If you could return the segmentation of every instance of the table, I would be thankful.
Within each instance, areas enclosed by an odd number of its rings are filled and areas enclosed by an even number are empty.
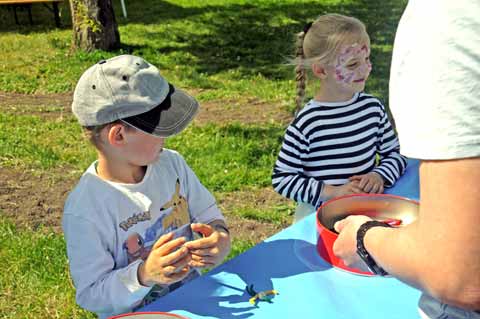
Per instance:
[[[0,0],[0,5],[12,5],[13,7],[15,21],[18,26],[19,23],[16,10],[18,6],[19,7],[26,6],[28,11],[29,19],[31,25],[33,22],[31,11],[31,5],[35,3],[41,3],[45,5],[49,10],[53,12],[56,26],[58,29],[61,25],[58,4],[64,0]],[[46,5],[48,3],[52,3],[52,9]]]
[[[355,319],[364,318],[373,319],[395,318],[402,319],[419,318],[416,306],[421,292],[393,278],[359,276],[334,268],[323,260],[316,252],[317,234],[315,223],[315,214],[311,214],[302,220],[271,237],[249,250],[138,311],[156,311],[171,312],[191,318],[299,318]],[[418,182],[418,160],[409,160],[406,172],[393,188],[385,192],[418,200],[419,189]],[[245,290],[246,284],[253,284],[256,291],[276,289],[279,293],[271,303],[261,302],[255,307],[248,302],[250,297]]]

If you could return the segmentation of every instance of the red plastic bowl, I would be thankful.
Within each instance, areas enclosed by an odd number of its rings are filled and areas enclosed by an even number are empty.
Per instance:
[[[319,207],[316,220],[319,237],[317,244],[317,250],[320,256],[328,263],[337,268],[353,273],[369,276],[373,276],[373,273],[346,266],[343,261],[334,255],[333,250],[333,244],[339,235],[334,230],[334,224],[338,221],[350,215],[365,215],[370,217],[375,220],[386,221],[391,223],[396,227],[401,227],[409,224],[416,220],[418,215],[418,202],[398,196],[385,194],[358,194],[356,195],[349,195],[329,200]]]

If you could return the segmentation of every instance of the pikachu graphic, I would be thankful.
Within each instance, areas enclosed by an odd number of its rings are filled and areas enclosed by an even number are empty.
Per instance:
[[[184,236],[188,236],[187,239],[191,239],[191,230],[190,225],[191,221],[189,211],[188,202],[184,197],[180,195],[180,183],[178,178],[177,178],[175,187],[175,191],[171,199],[160,208],[160,211],[164,211],[172,208],[171,213],[163,218],[162,223],[163,228],[165,233],[172,231],[176,231],[175,237]]]

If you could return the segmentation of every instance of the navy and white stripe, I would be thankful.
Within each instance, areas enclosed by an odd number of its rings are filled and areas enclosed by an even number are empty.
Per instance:
[[[298,202],[306,202],[318,207],[321,203],[320,195],[324,184],[339,185],[347,183],[349,177],[374,171],[380,174],[385,180],[385,187],[392,186],[403,173],[406,166],[406,158],[399,153],[399,142],[391,125],[384,107],[376,97],[362,93],[358,93],[349,101],[341,103],[321,103],[311,100],[300,112],[296,118],[289,126],[286,131],[281,149],[273,171],[272,182],[274,189],[282,195]],[[380,160],[376,167],[377,153]]]

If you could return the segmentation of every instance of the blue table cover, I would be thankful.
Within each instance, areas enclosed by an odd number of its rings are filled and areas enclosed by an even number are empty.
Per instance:
[[[373,319],[396,318],[400,319],[419,318],[417,307],[420,291],[408,286],[394,278],[376,277],[369,277],[353,274],[334,268],[323,260],[315,250],[318,237],[315,221],[315,214],[311,214],[299,222],[289,227],[240,255],[149,305],[144,307],[138,311],[154,311],[171,312],[191,318],[312,318],[341,319],[363,318]],[[409,160],[407,171],[394,187],[384,192],[418,200],[419,189],[418,180],[418,160]],[[246,293],[245,286],[253,283],[255,291],[275,289],[280,293],[270,303],[260,302],[256,307],[249,303],[250,296]]]

